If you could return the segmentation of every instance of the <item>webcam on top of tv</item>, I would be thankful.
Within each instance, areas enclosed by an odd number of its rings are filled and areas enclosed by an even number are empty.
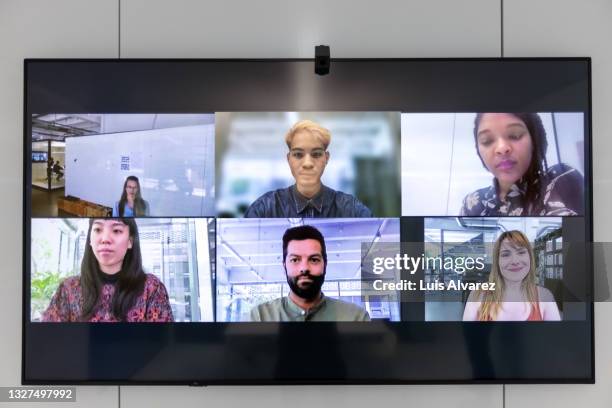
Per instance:
[[[315,73],[319,75],[325,75],[329,74],[330,66],[330,47],[326,45],[319,45],[315,47]]]

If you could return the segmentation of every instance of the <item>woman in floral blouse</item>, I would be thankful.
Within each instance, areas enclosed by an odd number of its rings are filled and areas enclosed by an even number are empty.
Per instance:
[[[163,283],[153,275],[147,274],[143,270],[137,225],[134,219],[128,218],[119,219],[91,219],[81,266],[81,274],[64,280],[59,286],[42,318],[46,322],[173,322],[173,316],[166,289]]]
[[[560,163],[549,168],[546,159],[547,142],[545,130],[538,113],[478,113],[475,120],[474,137],[477,153],[485,168],[492,173],[494,177],[492,185],[468,194],[464,199],[460,215],[465,216],[507,216],[552,215],[557,216],[582,215],[584,210],[584,180],[582,175],[575,169],[565,164]]]

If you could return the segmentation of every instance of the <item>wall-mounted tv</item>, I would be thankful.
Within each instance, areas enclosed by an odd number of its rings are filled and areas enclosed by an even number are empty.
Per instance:
[[[316,75],[313,60],[25,60],[23,326],[22,380],[24,384],[344,384],[566,382],[594,382],[592,266],[584,244],[592,242],[592,192],[590,62],[588,58],[503,59],[332,59],[328,75]],[[38,146],[41,135],[55,144],[62,184],[49,191],[33,187]]]
[[[48,159],[47,160],[48,153],[44,151],[32,151],[32,163],[46,163]]]

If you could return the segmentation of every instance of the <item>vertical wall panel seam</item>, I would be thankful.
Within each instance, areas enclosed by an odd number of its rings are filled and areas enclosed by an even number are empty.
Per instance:
[[[500,0],[500,50],[501,56],[503,59],[504,55],[504,0]]]
[[[118,21],[118,26],[117,24],[118,32],[118,57],[120,60],[121,56],[121,0],[118,0],[118,15],[117,13]],[[117,386],[117,408],[121,408],[121,386]]]
[[[118,57],[120,60],[121,56],[121,0],[118,0]]]

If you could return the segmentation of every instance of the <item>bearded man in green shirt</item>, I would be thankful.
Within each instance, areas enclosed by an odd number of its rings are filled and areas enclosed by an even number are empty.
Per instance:
[[[251,321],[267,321],[370,321],[367,311],[354,304],[327,297],[321,292],[327,265],[327,256],[324,238],[318,229],[312,226],[306,225],[287,229],[283,236],[283,263],[290,291],[288,296],[261,304],[251,310]]]

